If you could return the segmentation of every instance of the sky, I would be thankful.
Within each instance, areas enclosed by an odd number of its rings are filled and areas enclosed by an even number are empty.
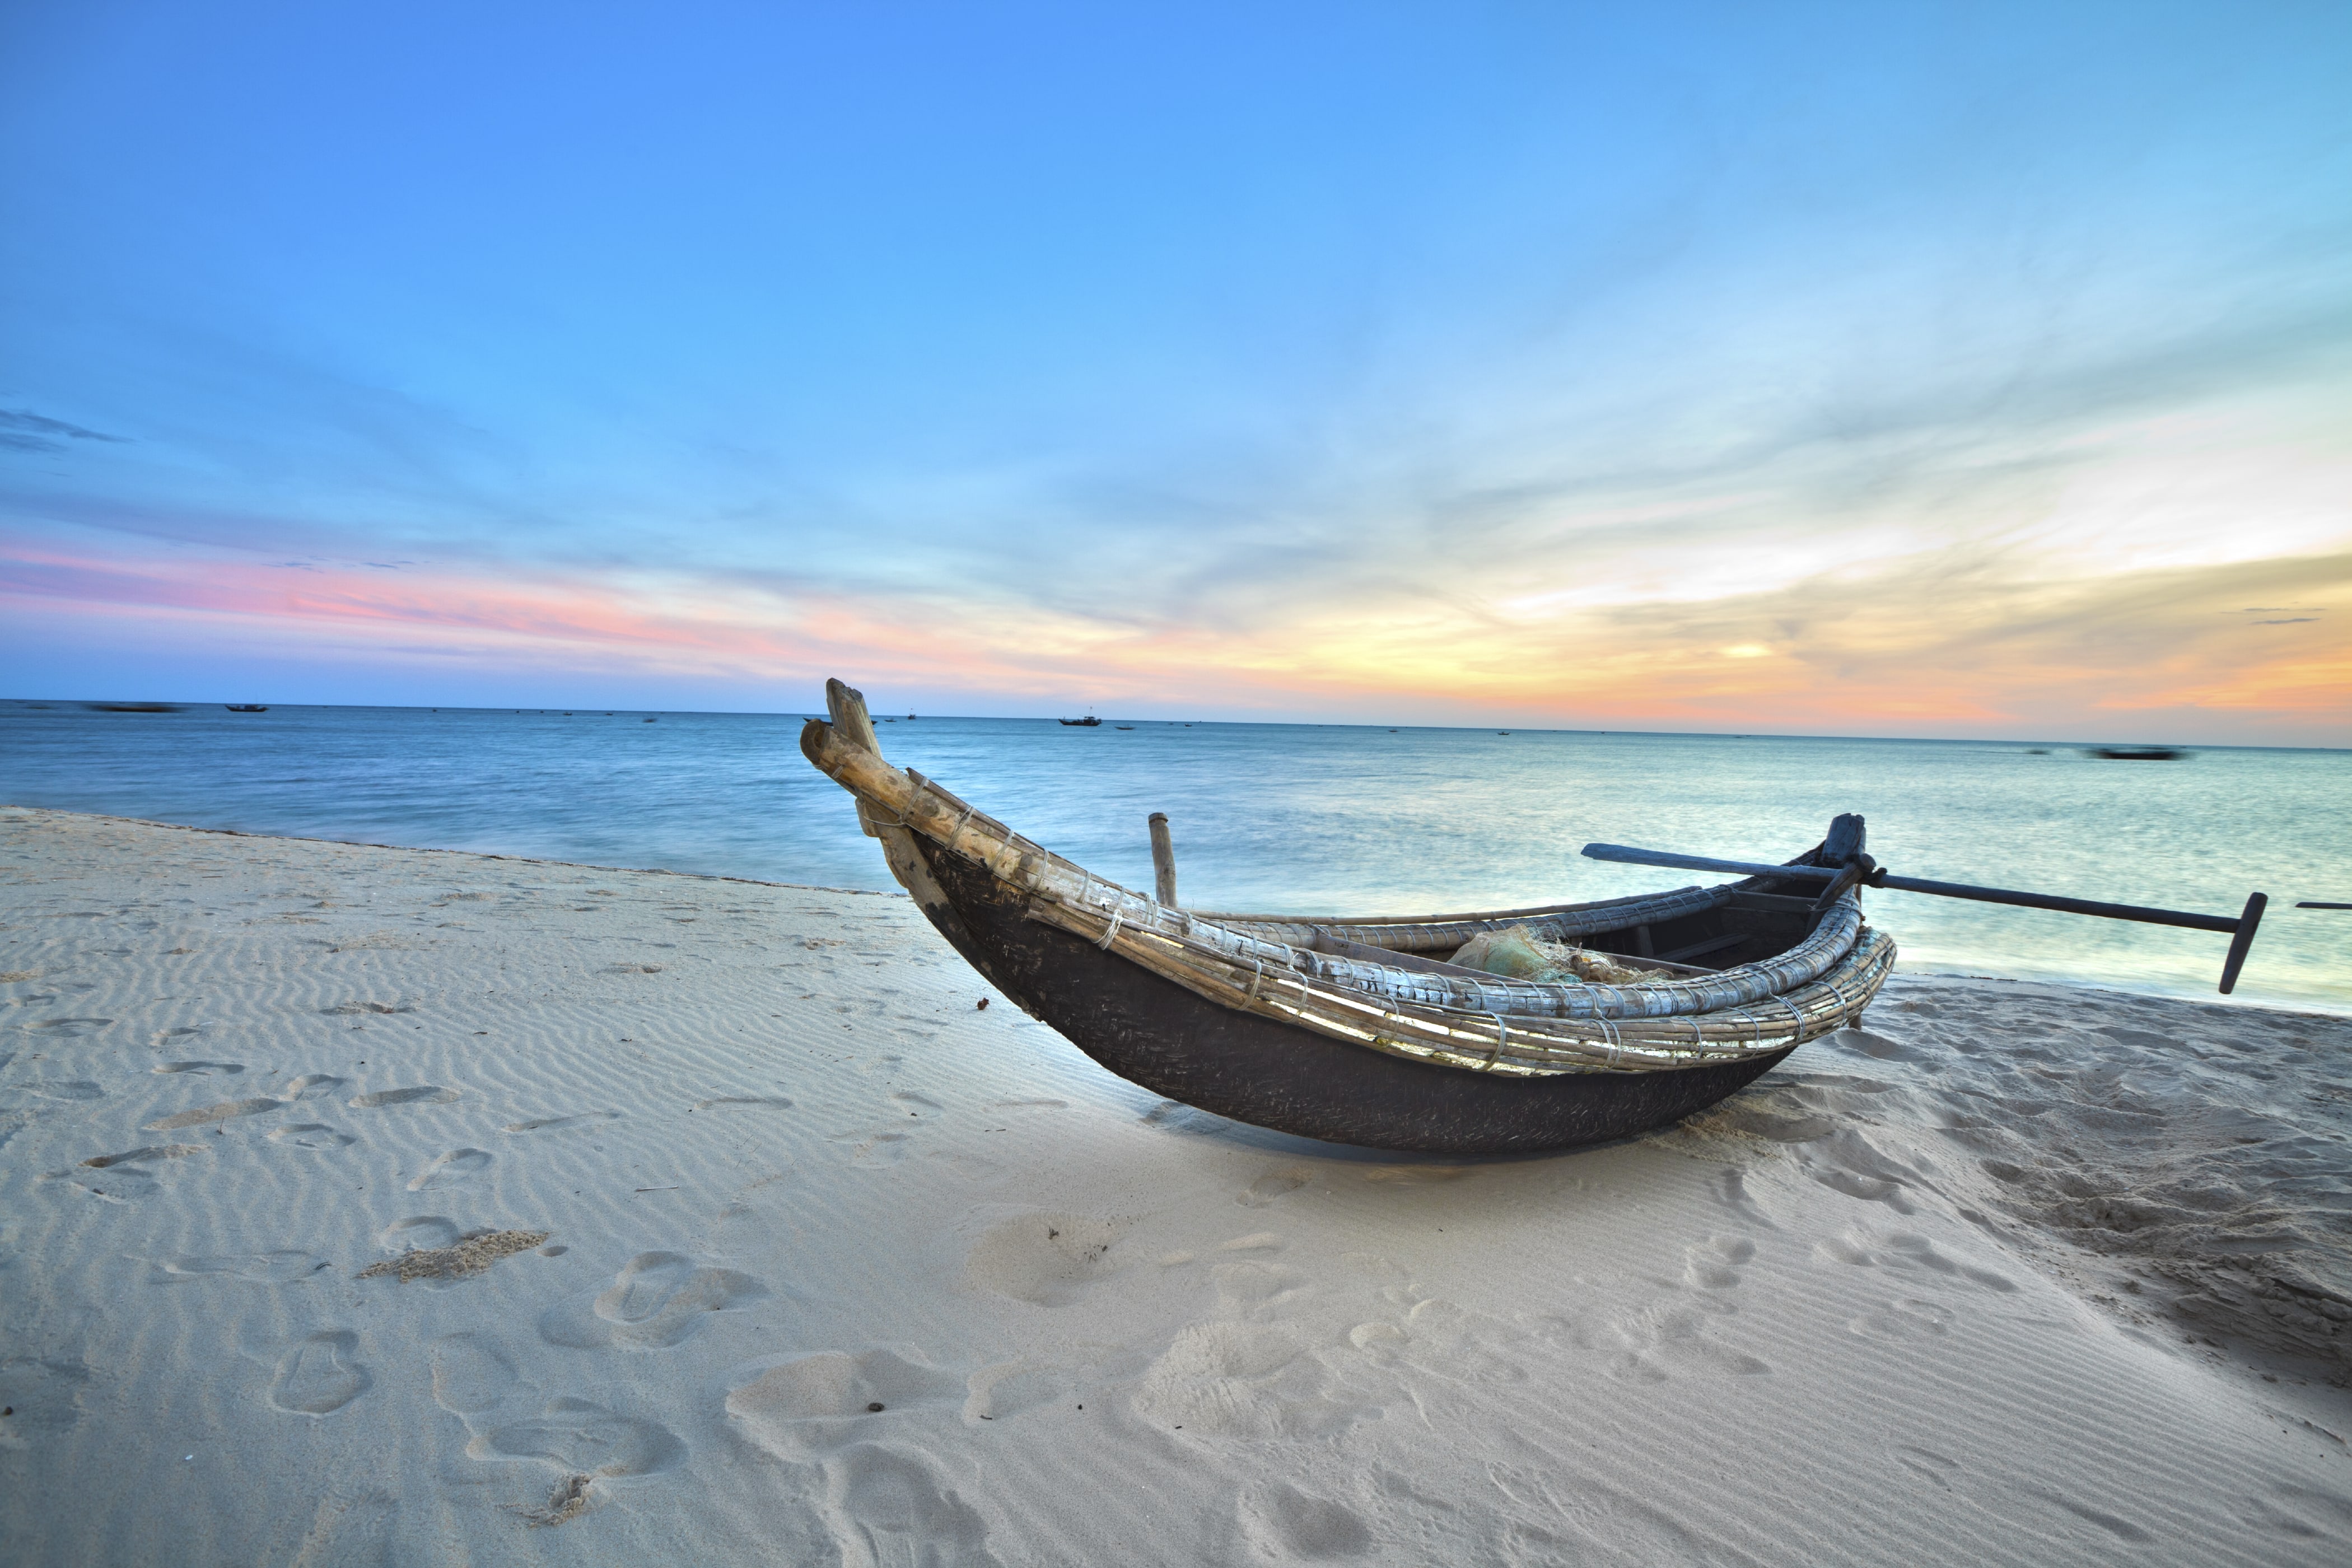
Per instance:
[[[2308,5],[1186,4],[716,3],[12,0],[0,30],[0,696],[801,710],[836,673],[890,710],[2352,745],[2352,7]]]

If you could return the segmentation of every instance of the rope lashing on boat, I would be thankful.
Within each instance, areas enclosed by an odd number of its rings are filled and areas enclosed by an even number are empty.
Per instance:
[[[917,806],[926,793],[931,790],[931,781],[910,769],[908,774],[917,781],[917,787],[905,805],[899,808],[895,822],[880,822],[878,826],[894,826],[913,830],[915,826],[912,819]]]
[[[1779,1003],[1790,1012],[1795,1024],[1795,1039],[1801,1044],[1806,1037],[1807,1021],[1802,1012],[1784,994],[1775,994],[1770,999]],[[1843,994],[1839,993],[1841,1003],[1843,999]]]
[[[1600,1027],[1606,1050],[1608,1066],[1614,1068],[1621,1065],[1622,1054],[1622,1042],[1614,1022],[1605,1017],[1597,1017],[1594,1021]]]
[[[1109,952],[1119,933],[1125,912],[1123,903],[1114,910],[1105,933],[1096,945],[1103,951]]]
[[[985,868],[992,875],[1007,880],[998,869],[996,862],[1008,851],[1013,852],[1016,868],[1019,863],[1022,840],[1018,836],[1008,833],[1000,847],[984,863]]]
[[[1254,960],[1254,973],[1252,981],[1247,992],[1246,1000],[1253,1005],[1257,1001],[1265,970],[1265,960],[1261,957]]]
[[[1493,1070],[1508,1044],[1507,1028],[1500,1013],[1489,1011],[1486,1016],[1494,1020],[1496,1031],[1496,1044],[1486,1059],[1484,1070]]]

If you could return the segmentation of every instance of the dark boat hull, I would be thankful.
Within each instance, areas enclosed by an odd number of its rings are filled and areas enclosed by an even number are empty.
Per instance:
[[[1785,1058],[1787,1049],[1721,1064],[1671,1070],[1529,1077],[1489,1074],[1433,1065],[1355,1046],[1267,1017],[1222,1007],[1076,936],[1026,918],[1024,898],[978,866],[919,839],[919,850],[957,917],[934,921],[970,963],[1003,993],[1116,1075],[1174,1100],[1256,1126],[1340,1143],[1457,1156],[1492,1156],[1559,1150],[1623,1137],[1670,1123],[1736,1092]]]

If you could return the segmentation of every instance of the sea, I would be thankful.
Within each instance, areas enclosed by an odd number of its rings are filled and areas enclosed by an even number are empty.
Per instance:
[[[2207,747],[2166,762],[2110,760],[2071,743],[1118,720],[1085,729],[1055,720],[905,715],[877,724],[882,748],[1034,839],[1129,887],[1150,888],[1148,814],[1170,816],[1181,904],[1209,910],[1370,915],[1494,910],[1615,896],[1717,880],[1708,875],[1597,861],[1580,854],[1593,840],[1725,858],[1780,861],[1817,842],[1836,813],[1864,814],[1871,853],[1896,874],[2234,917],[2257,889],[2270,904],[2234,1002],[2352,1013],[2352,910],[2297,909],[2299,901],[2352,903],[2352,751]],[[0,803],[129,816],[192,826],[857,889],[891,888],[877,846],[859,834],[848,796],[803,761],[797,738],[807,714],[276,706],[257,714],[192,703],[138,712],[90,702],[0,701]],[[1870,920],[1896,938],[1906,968],[2214,998],[2228,936],[1880,889],[1864,897]]]

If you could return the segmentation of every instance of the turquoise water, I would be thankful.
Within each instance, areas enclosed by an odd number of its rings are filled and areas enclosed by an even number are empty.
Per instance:
[[[2256,888],[2273,900],[2237,997],[2352,1011],[2352,912],[2294,910],[2299,899],[2352,902],[2352,752],[2214,748],[2171,763],[2099,761],[2071,746],[2011,743],[1158,722],[1077,730],[1043,720],[903,719],[879,727],[884,749],[1043,843],[1130,886],[1150,886],[1147,813],[1171,816],[1182,901],[1196,907],[1291,912],[1422,912],[1598,898],[1710,879],[1582,859],[1578,848],[1594,839],[1735,858],[1781,858],[1813,843],[1837,811],[1866,814],[1873,853],[1897,873],[2232,915]],[[95,712],[77,704],[0,703],[0,801],[216,827],[866,888],[889,886],[877,849],[856,831],[847,798],[799,756],[799,716],[619,712],[283,707],[252,716],[201,706],[166,713]],[[2210,997],[2228,943],[2223,936],[1879,891],[1866,904],[1914,968],[2084,982]]]

